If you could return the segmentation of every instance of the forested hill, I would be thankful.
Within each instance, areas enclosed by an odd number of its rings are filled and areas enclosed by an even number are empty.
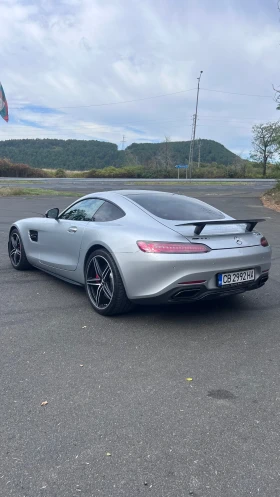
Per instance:
[[[116,144],[94,140],[70,140],[48,139],[24,139],[20,140],[14,140],[0,141],[0,158],[6,158],[14,162],[24,163],[37,168],[52,168],[56,169],[61,168],[69,170],[88,170],[92,168],[102,168],[108,166],[117,164],[119,152]]]
[[[94,140],[67,140],[45,139],[24,139],[20,140],[14,140],[0,141],[0,158],[6,158],[14,162],[25,163],[38,168],[61,168],[71,170],[86,170],[94,168],[100,169],[110,166],[120,166],[138,163],[140,165],[148,165],[155,160],[173,166],[188,161],[190,142],[146,143],[138,144],[134,143],[128,147],[125,152],[119,151],[116,144]],[[200,148],[201,162],[208,163],[215,163],[226,165],[232,164],[237,156],[231,152],[218,142],[202,139]],[[198,142],[196,142],[194,153],[194,161],[198,161]]]
[[[162,157],[163,163],[165,155],[176,164],[181,164],[188,163],[190,145],[190,141],[184,141],[180,142],[146,143],[134,143],[125,149],[137,158],[140,164],[144,164],[156,157]],[[201,139],[200,142],[200,160],[204,163],[211,163],[215,162],[224,165],[229,165],[233,163],[237,156],[221,144],[213,140]],[[199,142],[196,140],[194,150],[193,159],[196,163],[198,159]]]

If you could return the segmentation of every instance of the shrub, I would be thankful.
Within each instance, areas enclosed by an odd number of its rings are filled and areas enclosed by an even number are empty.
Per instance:
[[[66,173],[64,169],[60,168],[56,170],[55,173],[55,177],[60,178],[64,178],[66,177]]]
[[[25,164],[19,163],[13,163],[6,159],[0,159],[0,176],[5,177],[31,178],[41,178],[48,177],[47,173],[39,169],[33,168]]]

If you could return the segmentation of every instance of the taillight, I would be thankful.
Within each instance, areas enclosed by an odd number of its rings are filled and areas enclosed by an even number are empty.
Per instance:
[[[269,244],[266,238],[264,237],[262,237],[261,240],[261,244],[264,248],[265,247],[269,246]]]
[[[201,244],[197,244],[174,242],[169,243],[167,242],[156,242],[138,241],[137,244],[140,249],[144,252],[152,253],[187,254],[192,254],[205,253],[210,251],[210,248],[208,246]]]

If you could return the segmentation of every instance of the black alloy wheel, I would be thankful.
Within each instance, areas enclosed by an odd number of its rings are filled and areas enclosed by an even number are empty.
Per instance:
[[[18,230],[15,227],[10,233],[8,247],[8,251],[11,263],[13,267],[17,270],[22,270],[29,269],[31,266],[28,261],[26,255],[20,234]]]
[[[105,249],[100,249],[93,252],[89,257],[86,264],[85,275],[85,284],[88,297],[94,309],[100,314],[109,316],[110,315],[119,314],[127,312],[131,309],[132,305],[126,295],[125,289],[119,272],[115,262],[111,255]]]

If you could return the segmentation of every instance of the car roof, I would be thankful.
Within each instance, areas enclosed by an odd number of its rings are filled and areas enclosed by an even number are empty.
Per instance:
[[[83,197],[83,198],[95,196],[103,196],[107,198],[111,195],[120,195],[122,196],[142,194],[155,194],[174,195],[178,195],[175,193],[165,192],[161,191],[151,190],[142,190],[130,189],[132,190],[126,189],[128,190],[125,189],[121,190],[112,190],[97,192],[90,193]]]
[[[115,190],[99,192],[95,192],[82,197],[82,199],[88,198],[97,197],[114,202],[122,208],[126,207],[128,202],[133,205],[138,209],[142,209],[140,210],[146,212],[146,214],[151,215],[151,213],[146,209],[138,204],[136,200],[133,199],[133,196],[150,194],[154,195],[158,194],[168,196],[179,196],[189,200],[193,203],[202,205],[206,203],[202,201],[193,197],[190,197],[183,194],[174,193],[162,191],[150,190],[128,190],[122,189],[124,190]]]
[[[115,193],[123,195],[142,194],[149,194],[147,193],[158,194],[175,195],[175,193],[161,191],[151,190],[139,190],[134,189],[132,190],[115,190],[114,193]]]

